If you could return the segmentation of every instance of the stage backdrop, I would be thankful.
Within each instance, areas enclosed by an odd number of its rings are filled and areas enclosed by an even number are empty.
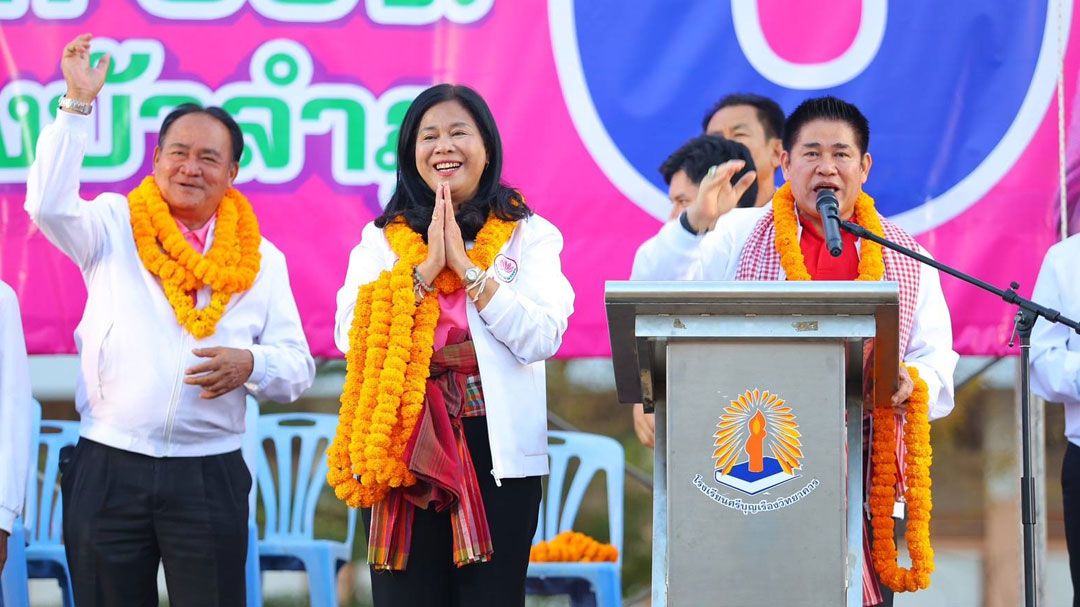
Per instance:
[[[1073,0],[967,2],[832,0],[827,11],[801,0],[702,0],[696,3],[662,0],[30,0],[0,0],[0,275],[19,293],[29,347],[33,353],[70,352],[85,293],[78,270],[35,230],[22,208],[27,174],[40,130],[52,120],[64,86],[58,63],[63,44],[83,31],[95,34],[94,50],[111,52],[115,63],[95,111],[96,133],[81,175],[83,196],[130,189],[149,171],[157,128],[170,107],[187,100],[223,106],[237,117],[248,140],[238,185],[254,202],[265,235],[284,250],[309,341],[316,355],[339,356],[332,342],[334,296],[344,277],[348,252],[393,190],[398,126],[412,96],[434,82],[472,85],[490,102],[503,136],[507,182],[522,189],[532,207],[560,227],[567,242],[561,259],[578,297],[561,356],[607,355],[609,349],[602,298],[604,280],[627,278],[635,248],[657,230],[668,206],[657,167],[670,151],[700,131],[703,112],[726,92],[750,91],[775,97],[788,112],[805,97],[831,93],[857,103],[871,119],[873,167],[867,188],[887,214],[914,233],[939,258],[998,285],[1016,279],[1029,294],[1043,253],[1056,238],[1058,203],[1057,77],[1060,45],[1065,46],[1066,123],[1072,127],[1078,63]],[[951,278],[944,278],[960,351],[972,354],[1005,353],[1013,310]]]

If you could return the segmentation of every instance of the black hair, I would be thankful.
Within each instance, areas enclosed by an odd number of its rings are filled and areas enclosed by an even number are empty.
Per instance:
[[[782,143],[784,150],[790,153],[801,128],[813,120],[839,121],[848,124],[854,132],[860,155],[865,154],[868,149],[870,134],[868,120],[856,106],[852,104],[832,96],[806,99],[797,107],[788,118],[786,123]]]
[[[396,189],[382,214],[374,222],[381,229],[397,217],[403,217],[412,229],[426,238],[435,202],[435,193],[421,177],[415,163],[415,150],[421,119],[431,107],[446,101],[457,101],[465,108],[477,125],[488,155],[488,163],[481,174],[476,195],[456,208],[455,216],[465,239],[474,239],[490,213],[505,221],[515,221],[529,217],[532,213],[519,193],[501,181],[503,154],[500,136],[492,114],[487,104],[476,91],[464,85],[438,84],[420,93],[409,107],[403,119],[398,136],[397,153],[398,160]]]
[[[692,183],[699,184],[711,167],[732,160],[743,160],[746,164],[739,172],[732,177],[731,183],[735,184],[746,173],[755,169],[753,158],[747,147],[741,143],[713,135],[701,135],[686,142],[668,157],[658,168],[666,183],[670,185],[673,176],[680,171],[685,171]],[[755,207],[758,190],[756,179],[739,200],[737,207]]]
[[[758,119],[764,130],[767,139],[776,138],[781,138],[784,132],[785,120],[785,114],[777,102],[767,97],[755,94],[745,93],[728,94],[718,101],[705,115],[702,122],[702,132],[707,131],[709,123],[714,115],[723,108],[734,106],[750,106],[755,108]]]
[[[212,106],[204,108],[194,103],[186,103],[178,106],[165,117],[159,130],[159,147],[164,140],[168,131],[177,119],[189,114],[198,113],[207,115],[221,122],[228,130],[231,140],[232,162],[239,163],[244,147],[243,135],[239,126],[229,113],[217,106]]]

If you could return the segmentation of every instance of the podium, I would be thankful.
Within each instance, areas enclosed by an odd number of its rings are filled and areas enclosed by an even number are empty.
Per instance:
[[[653,606],[733,605],[741,607],[862,605],[863,447],[863,394],[889,400],[896,389],[898,362],[898,288],[895,282],[816,282],[607,282],[605,296],[619,402],[642,403],[656,414],[654,483]]]

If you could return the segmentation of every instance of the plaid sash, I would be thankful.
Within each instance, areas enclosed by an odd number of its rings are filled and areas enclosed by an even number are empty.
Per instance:
[[[755,225],[741,252],[735,280],[772,281],[785,279],[778,250],[775,245],[775,227],[773,211],[771,207]],[[899,344],[900,360],[904,358],[910,338],[919,291],[921,266],[918,262],[883,246],[883,259],[885,267],[884,280],[899,283]],[[867,606],[876,605],[883,601],[878,578],[872,567],[868,529],[864,523],[863,605]],[[897,415],[895,449],[898,465],[898,480],[897,495],[903,496],[906,486],[903,476],[903,465],[906,449],[903,440],[902,416]],[[881,216],[885,238],[911,249],[918,250],[919,245],[913,238],[893,223]],[[865,474],[863,495],[869,495],[869,481],[871,477],[870,459],[866,454],[872,439],[871,413],[865,410],[863,422]],[[871,350],[865,349],[863,357],[869,357]],[[864,396],[872,393],[868,384]],[[864,377],[871,378],[867,372]]]
[[[458,566],[491,560],[493,549],[490,532],[476,474],[461,423],[463,413],[475,414],[478,399],[482,400],[482,394],[477,392],[478,365],[473,344],[465,331],[451,329],[447,345],[433,354],[423,411],[406,448],[404,458],[418,482],[410,487],[391,490],[385,499],[373,505],[368,550],[368,561],[375,570],[405,570],[408,561],[415,508],[433,508],[440,512],[450,509],[453,541],[453,561]]]

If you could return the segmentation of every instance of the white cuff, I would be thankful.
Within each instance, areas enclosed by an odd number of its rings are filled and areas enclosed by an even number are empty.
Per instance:
[[[249,391],[258,392],[263,388],[267,378],[267,362],[265,353],[260,345],[254,344],[247,349],[253,355],[253,366],[251,374],[245,383]]]
[[[16,513],[4,507],[0,507],[0,530],[6,531],[10,534],[13,530],[16,518]]]
[[[54,124],[59,128],[75,132],[85,137],[89,138],[92,130],[93,124],[92,114],[84,116],[60,110],[58,110],[56,119]]]
[[[489,328],[496,324],[508,313],[516,298],[516,294],[510,286],[506,283],[498,282],[498,288],[489,300],[487,304],[482,310],[478,310],[479,315]]]

